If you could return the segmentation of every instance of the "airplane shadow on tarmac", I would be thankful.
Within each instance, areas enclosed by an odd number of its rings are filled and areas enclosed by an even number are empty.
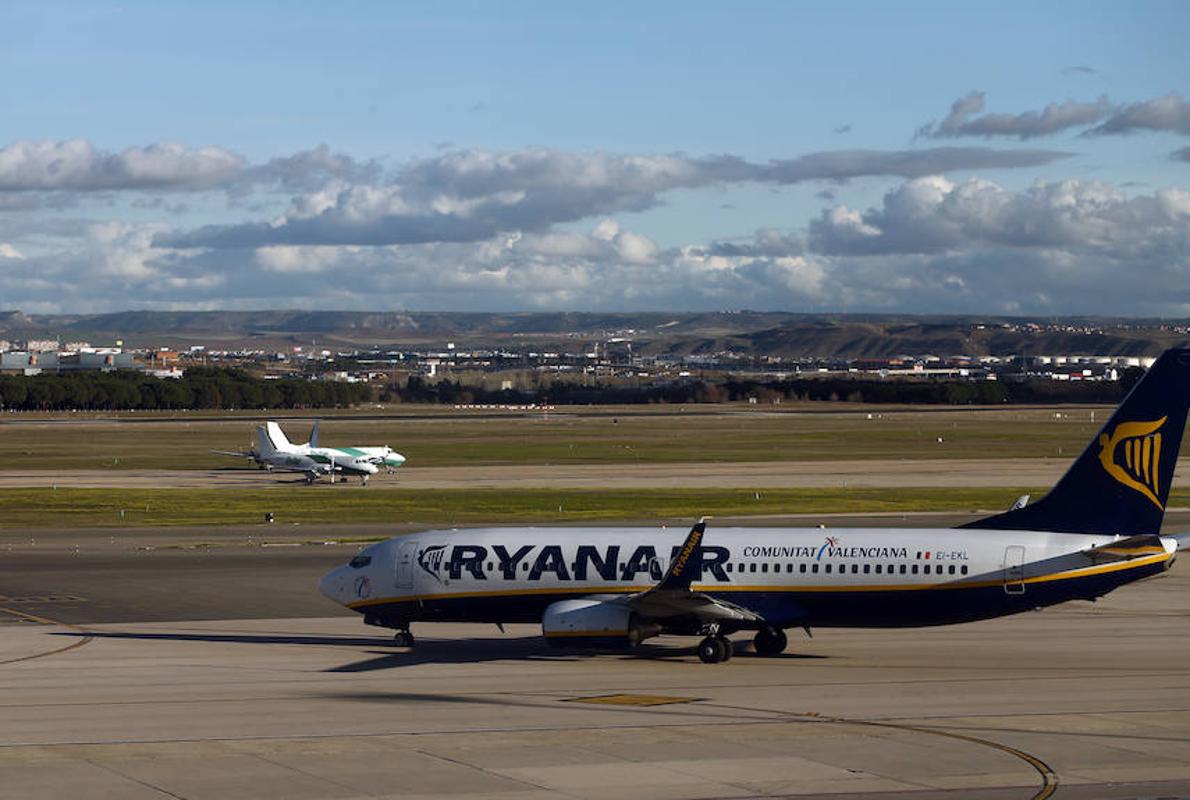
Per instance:
[[[599,650],[555,649],[538,637],[489,637],[461,639],[419,639],[415,648],[399,648],[389,651],[370,649],[365,651],[371,657],[323,670],[327,672],[358,673],[428,664],[476,663],[505,660],[574,661],[595,656],[666,661],[689,661],[694,655],[693,649],[643,645],[629,651]],[[324,646],[351,648],[374,648],[387,646],[387,640],[377,638],[280,634],[252,634],[129,632],[108,631],[96,632],[65,631],[52,634],[58,636],[153,641]],[[765,660],[786,660],[831,658],[825,655],[787,653],[769,657]],[[747,642],[739,642],[737,646],[737,656],[758,658]]]

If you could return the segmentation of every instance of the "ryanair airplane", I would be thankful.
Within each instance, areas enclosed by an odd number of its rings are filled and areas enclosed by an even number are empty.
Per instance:
[[[1130,582],[1160,574],[1174,563],[1179,538],[1159,535],[1190,402],[1190,350],[1165,351],[1055,487],[1039,501],[953,529],[844,529],[730,528],[709,530],[701,520],[687,533],[624,527],[493,528],[409,534],[370,546],[321,580],[324,595],[364,616],[364,623],[395,629],[397,645],[412,646],[411,623],[423,621],[488,622],[540,622],[546,640],[560,646],[629,647],[660,634],[701,636],[698,654],[705,663],[725,662],[733,654],[732,633],[753,632],[756,653],[778,655],[787,647],[786,629],[822,627],[903,627],[951,624],[1007,615],[1078,599],[1092,600]]]

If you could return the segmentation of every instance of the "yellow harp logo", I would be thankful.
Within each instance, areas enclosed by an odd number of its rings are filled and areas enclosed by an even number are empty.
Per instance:
[[[1100,451],[1099,459],[1105,470],[1118,482],[1142,494],[1163,510],[1163,506],[1157,496],[1160,489],[1161,429],[1166,421],[1166,416],[1158,420],[1149,422],[1129,422],[1119,424],[1110,436],[1104,433],[1099,436]]]

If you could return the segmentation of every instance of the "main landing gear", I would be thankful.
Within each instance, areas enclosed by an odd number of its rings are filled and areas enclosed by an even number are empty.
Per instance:
[[[755,652],[761,656],[777,656],[785,650],[788,644],[788,640],[784,631],[778,628],[760,628],[753,640]]]
[[[705,663],[720,663],[728,661],[732,656],[734,651],[732,642],[724,636],[715,633],[703,639],[698,646],[698,657]]]
[[[700,659],[705,663],[722,663],[730,660],[734,652],[733,643],[719,632],[718,627],[704,629],[705,637],[699,644],[697,652]],[[786,649],[788,642],[785,632],[778,628],[764,627],[758,631],[753,641],[754,650],[759,656],[769,657],[778,655]]]
[[[697,650],[700,660],[706,663],[722,663],[727,661],[732,657],[734,650],[732,642],[722,634],[718,623],[713,623],[705,626],[701,632],[705,634],[705,638],[699,643]]]
[[[400,630],[394,635],[393,645],[397,647],[405,647],[410,648],[414,646],[415,640],[413,635],[408,628]]]

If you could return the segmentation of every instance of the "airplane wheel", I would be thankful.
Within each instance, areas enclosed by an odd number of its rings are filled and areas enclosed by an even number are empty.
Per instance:
[[[699,659],[706,663],[720,663],[725,662],[731,658],[733,651],[732,644],[726,637],[710,636],[701,641],[698,648]]]
[[[754,649],[757,654],[763,656],[775,656],[781,653],[786,649],[788,642],[787,636],[783,630],[763,628],[754,637]]]
[[[408,631],[400,631],[395,634],[393,644],[398,647],[413,647],[416,642],[412,633]]]

